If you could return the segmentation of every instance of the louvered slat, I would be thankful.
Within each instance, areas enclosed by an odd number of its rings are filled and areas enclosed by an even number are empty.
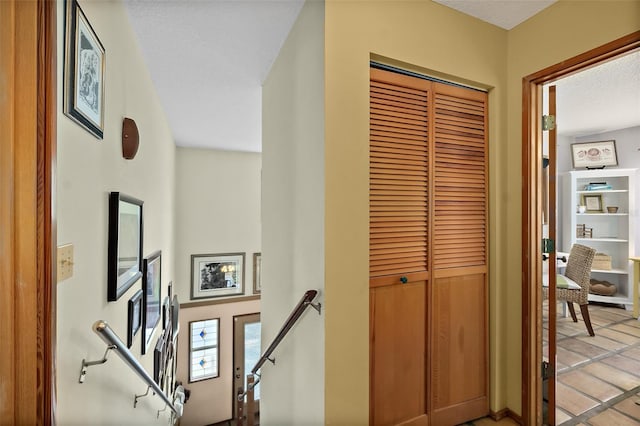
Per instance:
[[[428,243],[427,222],[428,212],[428,146],[427,142],[428,130],[427,113],[428,91],[379,81],[372,77],[370,89],[370,277],[378,277],[427,271]]]
[[[487,239],[486,231],[487,221],[486,214],[487,206],[486,131],[486,95],[437,84],[434,88],[434,185],[434,208],[432,256],[434,270],[486,265]]]

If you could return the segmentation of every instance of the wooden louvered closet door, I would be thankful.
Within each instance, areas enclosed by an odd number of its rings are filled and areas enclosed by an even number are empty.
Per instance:
[[[370,94],[370,419],[374,425],[417,424],[454,424],[486,414],[486,255],[486,94],[372,68]],[[470,92],[472,100],[479,94],[484,96],[480,124],[476,116],[479,107],[474,101],[461,101],[460,93]],[[480,414],[476,416],[479,387],[483,387],[484,404]],[[458,412],[476,415],[461,420]],[[458,382],[459,376],[472,383]],[[471,402],[472,410],[465,407]]]

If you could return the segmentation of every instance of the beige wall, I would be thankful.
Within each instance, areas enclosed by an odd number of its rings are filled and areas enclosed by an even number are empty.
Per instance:
[[[196,307],[190,307],[183,305],[180,311],[180,332],[179,337],[177,378],[183,382],[183,386],[191,391],[191,396],[184,408],[184,414],[180,422],[181,426],[200,426],[224,421],[232,418],[234,414],[232,409],[233,387],[233,316],[260,312],[260,300],[234,303],[228,303]],[[215,318],[220,318],[219,351],[219,377],[192,383],[188,383],[189,343],[189,323],[195,321]]]
[[[506,152],[505,172],[509,178],[506,182],[507,195],[499,207],[508,213],[504,223],[507,229],[521,229],[521,131],[522,78],[528,75],[592,49],[640,29],[640,1],[585,1],[563,0],[508,32],[508,141]],[[506,359],[507,365],[507,406],[518,413],[521,409],[520,390],[521,353],[520,349],[521,333],[521,286],[520,232],[513,232],[505,242],[509,248],[505,251],[504,263],[507,267],[505,280],[511,284],[507,286],[507,300],[517,302],[506,304],[506,319],[503,323],[508,341],[516,344],[510,344]]]
[[[157,250],[162,250],[162,296],[166,295],[168,281],[174,280],[174,169],[175,145],[123,6],[118,2],[81,2],[81,6],[106,49],[105,100],[105,123],[104,140],[98,140],[64,115],[60,106],[58,117],[57,190],[57,228],[59,244],[73,243],[75,250],[74,277],[57,283],[57,422],[62,425],[107,424],[149,424],[156,421],[156,411],[165,406],[157,396],[144,397],[134,410],[133,395],[145,393],[146,385],[116,354],[110,354],[106,364],[88,368],[85,384],[78,384],[81,359],[96,360],[103,356],[107,345],[91,330],[92,323],[100,319],[106,320],[120,337],[126,341],[127,319],[127,301],[141,286],[140,280],[116,302],[107,302],[107,265],[108,192],[119,191],[144,200],[144,235],[143,252],[145,256]],[[140,134],[140,147],[135,160],[123,160],[121,150],[121,124],[124,115],[136,119]],[[62,106],[63,23],[62,2],[58,2],[58,92]],[[141,355],[141,333],[137,334],[131,349],[147,371],[153,371],[153,354]]]
[[[263,86],[263,138],[262,233],[263,253],[262,334],[263,348],[274,338],[289,314],[307,289],[320,290],[319,300],[324,303],[325,270],[324,229],[324,70],[323,65],[324,43],[324,2],[311,1],[305,4]],[[324,319],[332,307],[328,306],[321,316],[310,308],[275,351],[276,365],[267,364],[262,368],[261,397],[261,425],[318,425],[324,423]]]
[[[489,89],[489,141],[491,172],[490,177],[490,228],[491,380],[492,409],[505,407],[503,359],[507,344],[496,324],[503,319],[505,285],[498,261],[504,249],[503,228],[494,225],[501,222],[504,212],[495,206],[504,196],[504,178],[496,164],[503,164],[506,140],[505,104],[507,32],[429,1],[385,2],[364,2],[328,2],[326,9],[326,109],[326,208],[326,301],[327,305],[325,359],[326,424],[368,424],[369,376],[368,321],[368,134],[369,59],[371,54],[410,64],[416,70]]]
[[[260,301],[221,304],[205,307],[187,308],[188,304],[202,300],[190,300],[191,290],[191,254],[202,254],[245,253],[244,278],[244,295],[253,295],[253,253],[260,252],[261,207],[260,196],[261,154],[255,153],[186,148],[176,148],[176,239],[176,274],[175,289],[184,307],[180,310],[181,334],[179,341],[179,364],[177,376],[193,394],[185,407],[185,413],[182,423],[186,425],[204,425],[226,420],[232,417],[232,395],[233,315],[260,312]],[[189,321],[220,317],[220,377],[214,379],[188,384],[189,341],[188,334]]]
[[[260,201],[261,175],[261,153],[256,153],[187,148],[176,148],[176,202],[175,206],[176,222],[176,290],[182,303],[190,303],[191,254],[202,254],[245,253],[244,278],[244,295],[253,294],[253,253],[261,251],[261,205]]]

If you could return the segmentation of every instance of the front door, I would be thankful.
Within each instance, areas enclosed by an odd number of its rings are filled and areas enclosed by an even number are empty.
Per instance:
[[[234,382],[233,401],[234,413],[237,413],[237,396],[239,388],[247,389],[247,376],[260,358],[261,352],[261,325],[259,313],[244,315],[234,317],[234,353],[233,360]],[[260,389],[259,384],[254,387],[255,413],[259,413]]]

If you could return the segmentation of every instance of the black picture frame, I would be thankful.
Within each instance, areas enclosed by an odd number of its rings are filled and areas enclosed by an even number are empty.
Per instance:
[[[77,0],[66,0],[65,35],[64,80],[64,92],[63,110],[64,114],[83,127],[98,139],[103,139],[104,133],[104,119],[105,115],[104,106],[106,58],[105,49],[78,3]]]
[[[107,275],[108,287],[107,301],[116,301],[142,276],[143,208],[143,202],[133,197],[117,192],[111,192],[109,198],[109,225],[108,248],[108,271]]]
[[[143,313],[142,304],[142,298],[143,292],[140,288],[128,302],[128,318],[127,347],[130,349],[133,343],[133,339],[137,334],[141,328],[142,324],[142,311]]]
[[[150,346],[155,329],[158,324],[161,320],[161,262],[161,251],[157,251],[144,259],[143,264],[143,314],[143,335],[142,354],[144,355]]]
[[[158,339],[154,348],[154,362],[153,379],[158,385],[162,387],[163,382],[163,378],[165,370],[165,362],[167,342],[165,341],[164,336],[160,336]]]

